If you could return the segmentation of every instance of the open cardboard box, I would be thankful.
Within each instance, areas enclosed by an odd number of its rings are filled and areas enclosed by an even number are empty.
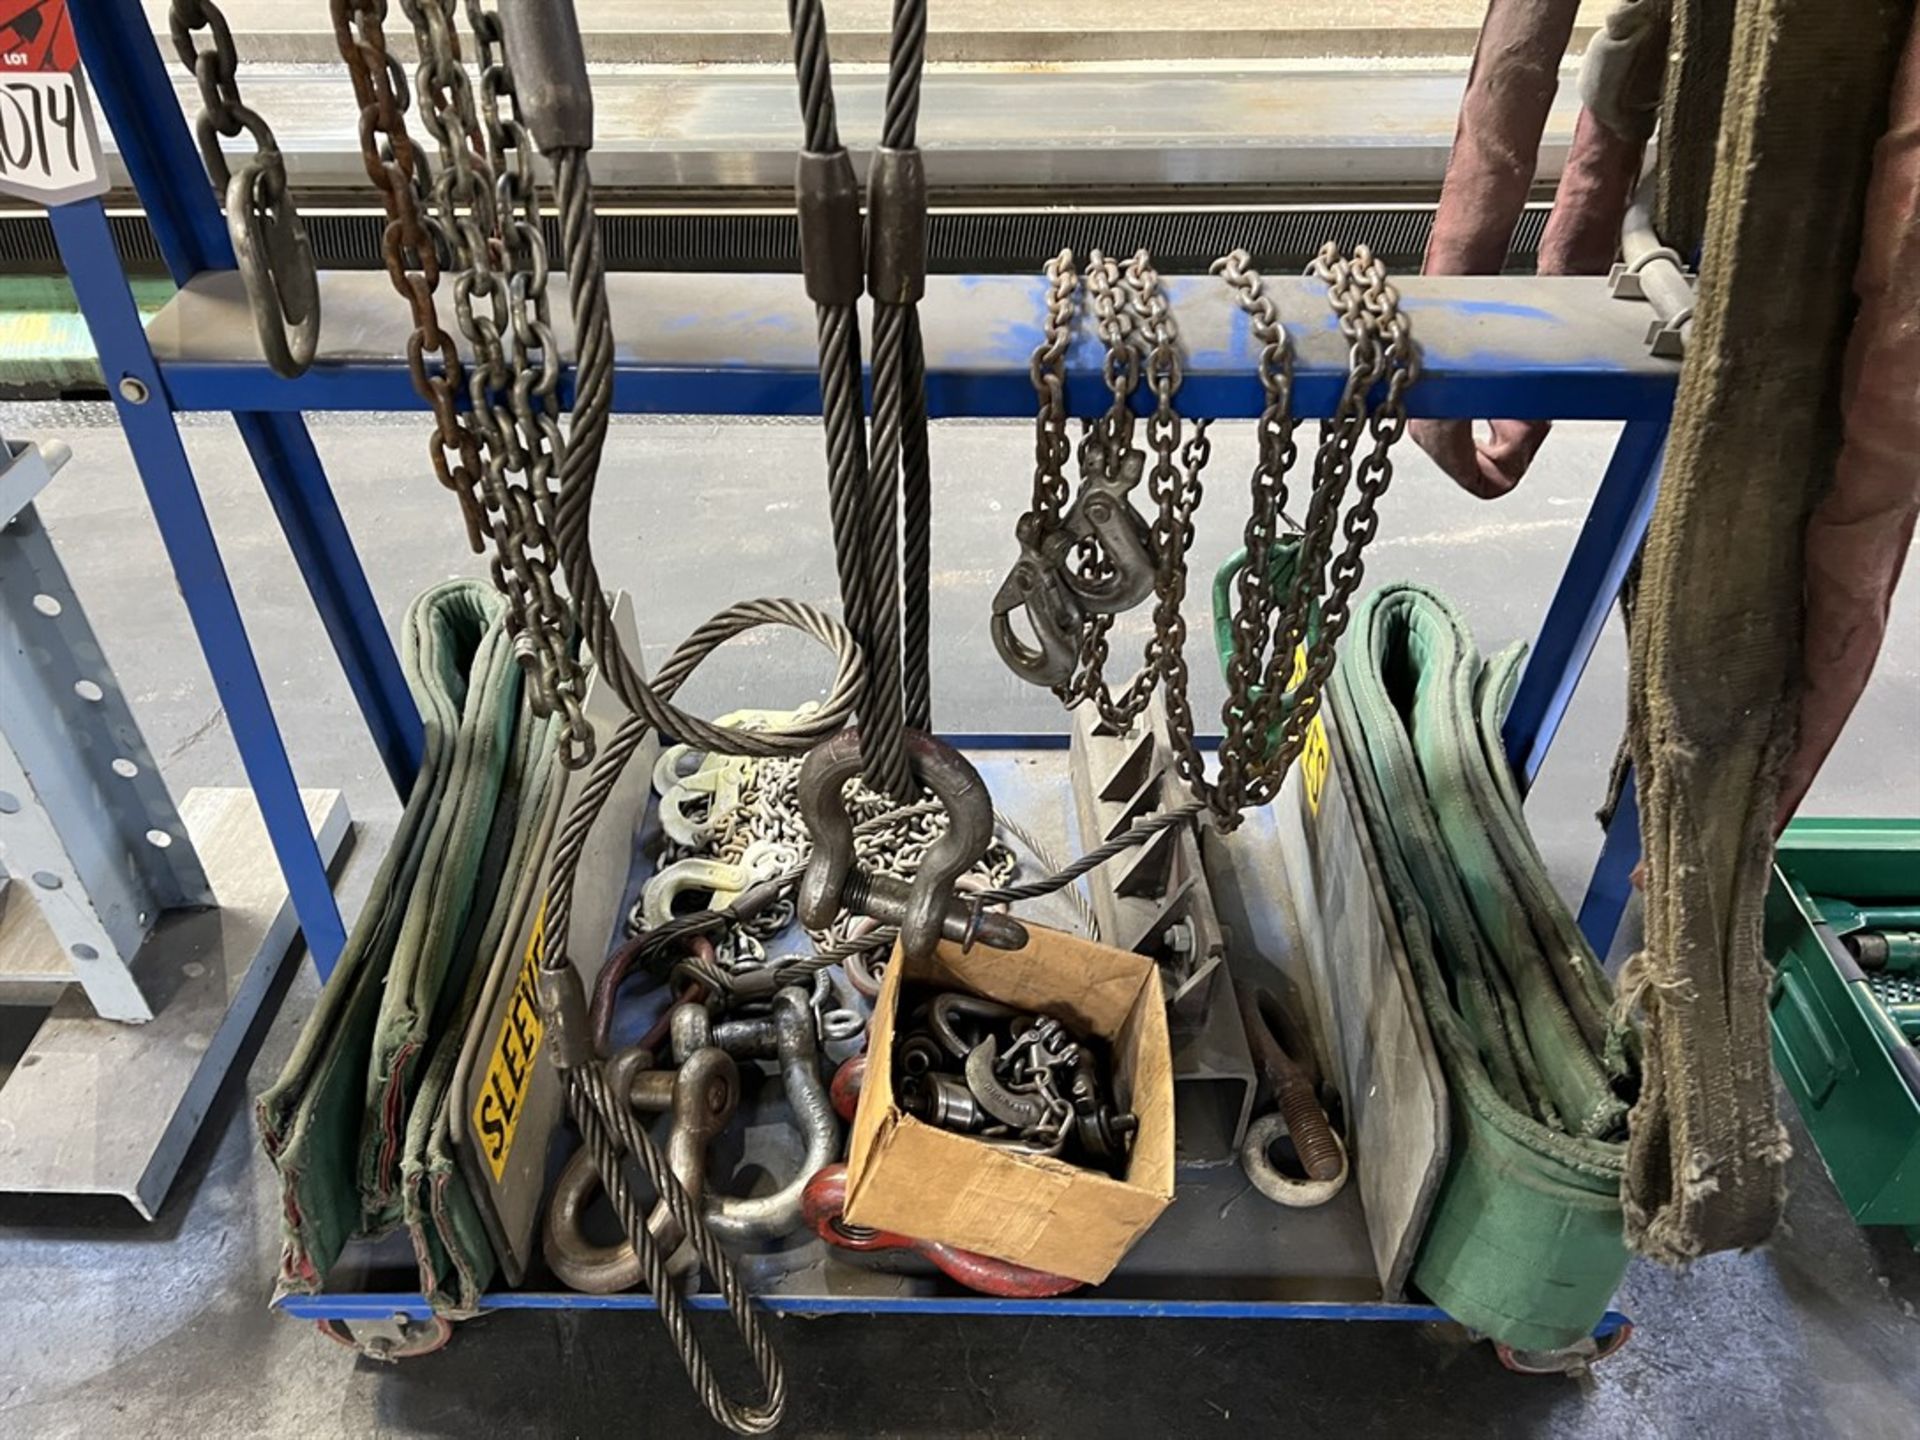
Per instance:
[[[1016,952],[942,943],[926,961],[909,961],[896,946],[870,1023],[869,1062],[855,1118],[849,1157],[847,1221],[961,1248],[1088,1283],[1100,1283],[1173,1199],[1174,1137],[1172,1070],[1162,988],[1153,960],[1029,924],[1030,943]],[[1084,1035],[1100,1036],[1111,1044],[1118,1101],[1139,1123],[1124,1178],[1118,1179],[1050,1157],[1018,1155],[918,1120],[899,1109],[893,1087],[893,1051],[901,988],[910,981],[962,991],[1059,1018]]]

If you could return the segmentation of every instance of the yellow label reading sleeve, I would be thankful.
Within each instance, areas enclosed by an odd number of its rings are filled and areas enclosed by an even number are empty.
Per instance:
[[[534,1072],[543,1033],[535,992],[535,975],[544,935],[544,904],[534,923],[518,977],[499,1028],[487,1067],[481,1093],[473,1114],[474,1129],[496,1182],[502,1180]]]

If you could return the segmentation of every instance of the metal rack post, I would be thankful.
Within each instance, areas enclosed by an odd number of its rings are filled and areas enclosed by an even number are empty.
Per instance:
[[[1501,733],[1523,791],[1532,787],[1646,532],[1650,520],[1668,428],[1666,419],[1633,421],[1623,429],[1529,657]]]
[[[298,413],[261,413],[230,407],[395,789],[404,797],[421,762],[424,741],[421,722],[358,557],[304,422]],[[234,254],[225,223],[138,0],[100,0],[70,9],[83,59],[175,284],[207,271],[232,269]],[[62,256],[78,287],[79,279],[65,238],[60,238]],[[100,346],[102,367],[111,387],[118,371]]]

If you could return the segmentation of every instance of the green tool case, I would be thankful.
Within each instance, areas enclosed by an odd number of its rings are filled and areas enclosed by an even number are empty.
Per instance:
[[[1920,1051],[1899,1018],[1920,1014],[1920,972],[1892,965],[1870,973],[1855,959],[1843,937],[1861,924],[1859,912],[1920,906],[1920,820],[1815,819],[1793,822],[1780,841],[1766,918],[1766,946],[1776,970],[1770,1003],[1775,1060],[1839,1192],[1858,1223],[1911,1227],[1920,1243]]]

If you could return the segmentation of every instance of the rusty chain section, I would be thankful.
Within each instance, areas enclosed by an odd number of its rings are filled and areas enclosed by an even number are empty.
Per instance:
[[[496,15],[477,0],[465,3],[481,79],[477,101],[455,23],[459,0],[401,0],[418,49],[419,118],[437,150],[437,168],[408,132],[406,73],[388,50],[385,0],[331,0],[336,36],[360,105],[363,161],[389,216],[381,251],[390,282],[407,303],[415,326],[407,350],[412,382],[434,415],[429,451],[436,479],[458,499],[471,549],[489,555],[493,583],[508,600],[508,623],[537,714],[565,716],[564,759],[574,769],[591,760],[593,736],[582,709],[585,677],[573,647],[573,616],[556,580],[559,562],[553,536],[556,482],[565,448],[558,397],[562,358],[553,333],[547,289],[549,264],[530,142],[522,125]],[[440,324],[436,296],[443,271],[454,271],[453,299],[458,332],[471,347],[471,369],[464,363],[456,336]]]
[[[1248,316],[1265,402],[1260,420],[1245,541],[1248,559],[1237,580],[1219,775],[1209,782],[1194,731],[1184,615],[1188,562],[1211,444],[1204,420],[1187,432],[1174,404],[1182,380],[1177,325],[1149,256],[1140,251],[1123,266],[1091,251],[1085,280],[1113,403],[1083,438],[1079,457],[1084,478],[1101,445],[1129,446],[1136,427],[1130,399],[1143,381],[1154,399],[1146,424],[1155,572],[1153,626],[1141,667],[1116,695],[1104,675],[1112,615],[1087,616],[1073,678],[1054,691],[1069,706],[1092,702],[1105,724],[1132,726],[1157,688],[1164,696],[1176,772],[1224,830],[1234,828],[1247,807],[1270,803],[1305,742],[1364,568],[1363,553],[1378,531],[1378,504],[1393,479],[1392,448],[1406,430],[1405,392],[1418,376],[1411,331],[1383,265],[1363,245],[1349,258],[1329,243],[1306,272],[1323,281],[1349,347],[1348,373],[1334,414],[1322,424],[1294,574],[1283,598],[1277,591],[1273,564],[1288,504],[1288,476],[1297,458],[1292,345],[1248,253],[1236,250],[1213,265]],[[1032,515],[1057,523],[1071,490],[1064,474],[1064,357],[1071,339],[1077,289],[1070,251],[1047,265],[1050,288],[1043,337],[1030,366],[1039,400]],[[1100,559],[1082,551],[1076,563],[1097,571]]]
[[[170,35],[178,57],[194,76],[202,102],[195,124],[196,139],[209,178],[222,193],[228,228],[266,362],[282,378],[295,378],[310,368],[317,346],[321,312],[316,265],[304,224],[290,194],[284,158],[270,125],[243,100],[238,80],[238,57],[229,23],[214,0],[172,0],[169,12]],[[249,134],[255,151],[234,170],[220,142]]]
[[[389,53],[384,28],[387,0],[329,0],[338,48],[346,64],[360,110],[359,131],[365,168],[382,201],[387,218],[381,245],[384,268],[394,289],[407,303],[414,326],[406,352],[414,389],[430,405],[436,425],[428,448],[436,479],[458,499],[472,552],[483,553],[484,518],[479,496],[479,443],[457,408],[464,372],[454,339],[441,328],[434,298],[441,272],[440,250],[425,212],[431,178],[427,162],[413,144],[404,118],[410,101],[404,69]]]

